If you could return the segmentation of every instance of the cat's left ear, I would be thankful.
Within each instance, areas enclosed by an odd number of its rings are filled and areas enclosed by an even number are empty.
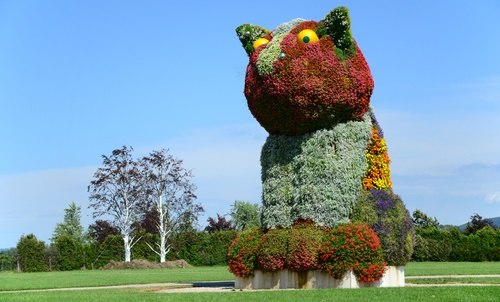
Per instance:
[[[319,22],[316,32],[320,37],[326,35],[330,36],[334,43],[337,50],[339,50],[343,58],[347,58],[355,54],[356,50],[355,42],[354,41],[351,30],[351,23],[348,9],[345,7],[337,7],[337,8],[328,13],[323,20]]]
[[[236,32],[241,42],[243,47],[249,56],[254,51],[254,47],[253,43],[260,38],[262,38],[267,35],[268,35],[270,31],[262,27],[250,24],[244,24],[236,28]]]

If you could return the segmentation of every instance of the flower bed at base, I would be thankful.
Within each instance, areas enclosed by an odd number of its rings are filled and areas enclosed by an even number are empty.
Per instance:
[[[355,276],[352,270],[348,271],[339,279],[335,279],[328,274],[318,270],[312,270],[304,272],[296,272],[288,270],[284,270],[275,272],[268,272],[256,270],[253,276],[249,277],[240,277],[236,276],[235,285],[235,289],[304,289],[327,288],[352,288],[375,287],[405,287],[405,278],[404,267],[389,266],[380,280],[375,282],[367,283],[359,281]]]
[[[268,280],[266,281],[254,281],[258,283],[273,284],[274,280],[293,280],[280,282],[285,284],[294,283],[298,286],[310,278],[330,281],[321,282],[337,288],[337,280],[343,280],[347,274],[360,283],[374,284],[382,279],[387,268],[382,255],[379,238],[369,225],[363,224],[352,224],[340,225],[333,228],[320,228],[311,223],[300,223],[295,225],[289,230],[279,229],[269,230],[265,233],[257,229],[243,231],[235,238],[229,249],[228,256],[229,270],[238,277],[250,280]],[[256,275],[269,276],[262,279]]]

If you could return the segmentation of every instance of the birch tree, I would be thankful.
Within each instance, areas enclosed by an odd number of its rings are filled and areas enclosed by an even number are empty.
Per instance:
[[[103,167],[97,169],[88,189],[90,196],[89,198],[91,202],[89,207],[94,209],[93,218],[109,215],[113,218],[113,224],[118,228],[123,239],[125,254],[125,262],[131,262],[131,250],[135,243],[140,239],[133,236],[133,224],[138,220],[141,215],[141,204],[144,200],[141,196],[141,176],[138,162],[132,158],[132,148],[124,146],[120,149],[113,150],[112,155],[110,156],[103,155]]]
[[[175,232],[186,220],[191,221],[197,220],[198,214],[204,210],[200,204],[195,203],[195,186],[191,181],[192,175],[191,171],[184,169],[181,161],[168,154],[168,150],[163,149],[161,150],[152,152],[141,160],[141,165],[143,176],[143,188],[147,196],[147,200],[148,204],[156,209],[157,215],[156,227],[158,229],[160,240],[156,247],[149,246],[154,252],[160,256],[160,262],[165,262],[166,256],[169,252],[172,245],[170,241],[172,236]]]

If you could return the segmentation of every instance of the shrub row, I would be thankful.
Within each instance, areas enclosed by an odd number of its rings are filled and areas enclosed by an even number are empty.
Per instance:
[[[19,262],[19,269],[24,272],[43,271],[62,271],[84,269],[99,269],[112,261],[122,262],[124,257],[123,242],[120,235],[109,235],[100,241],[96,241],[80,243],[69,237],[62,236],[51,245],[46,245],[43,241],[39,241],[33,234],[23,236],[17,248],[6,251],[0,253],[0,270],[16,270]],[[210,233],[192,230],[178,234],[173,238],[170,252],[167,256],[167,260],[173,260],[184,259],[190,264],[197,266],[227,265],[227,252],[229,246],[236,235],[236,231],[222,231]],[[154,246],[158,239],[157,235],[143,232],[137,235],[142,238],[134,246],[132,250],[132,259],[137,260],[141,259],[159,263],[159,256],[149,248],[147,244]]]
[[[432,227],[430,228],[416,228],[416,240],[415,249],[412,257],[412,261],[500,261],[500,229],[494,229],[490,227],[486,227],[472,234],[467,235],[456,227],[443,229]]]

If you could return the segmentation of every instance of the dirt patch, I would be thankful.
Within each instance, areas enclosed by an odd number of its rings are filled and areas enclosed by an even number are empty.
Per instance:
[[[145,260],[134,260],[130,262],[126,262],[112,261],[103,267],[101,268],[106,270],[121,269],[144,269],[165,268],[192,268],[192,266],[184,260],[167,261],[163,263],[152,262]]]

